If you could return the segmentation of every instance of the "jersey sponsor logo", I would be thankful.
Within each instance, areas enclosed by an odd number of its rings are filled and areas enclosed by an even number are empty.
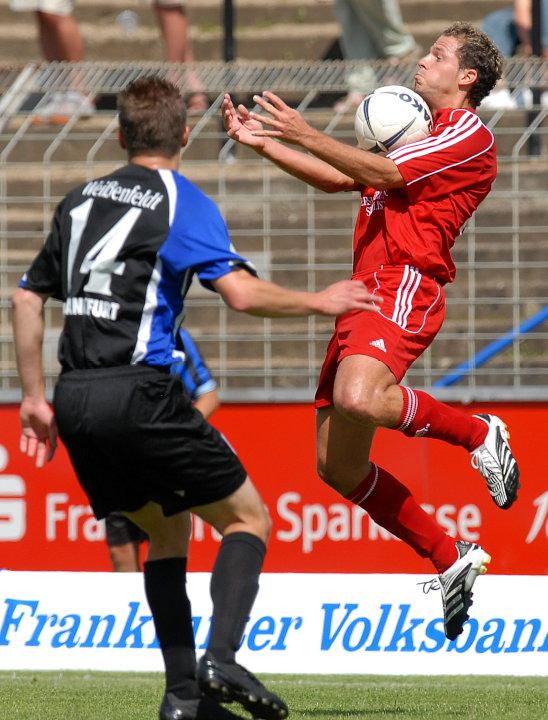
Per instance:
[[[122,186],[115,180],[96,180],[88,183],[83,189],[82,194],[87,196],[104,198],[142,208],[154,210],[164,199],[164,195],[160,192],[151,192],[149,188],[144,192],[139,184],[130,187]]]
[[[87,316],[116,321],[118,316],[120,308],[120,304],[116,302],[94,298],[82,297],[68,297],[63,304],[63,312],[65,316]]]
[[[378,349],[386,353],[387,351],[384,340],[382,338],[380,339],[374,340],[369,343],[369,345]]]
[[[371,216],[374,212],[379,210],[383,210],[385,206],[385,202],[388,194],[387,191],[381,190],[383,191],[375,191],[374,196],[362,196],[361,203],[365,210],[367,216]]]

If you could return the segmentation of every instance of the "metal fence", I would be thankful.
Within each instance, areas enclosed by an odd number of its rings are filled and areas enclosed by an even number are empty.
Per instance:
[[[238,251],[254,261],[263,277],[297,288],[313,290],[348,275],[351,265],[351,241],[357,198],[348,194],[326,195],[309,188],[243,148],[226,141],[218,114],[224,91],[247,103],[253,93],[270,88],[299,108],[311,123],[343,141],[353,143],[353,117],[331,110],[336,95],[344,92],[347,74],[358,64],[335,61],[318,63],[200,63],[186,69],[168,65],[48,64],[0,71],[0,387],[0,402],[15,399],[18,390],[9,318],[9,298],[44,238],[54,206],[71,187],[92,177],[107,174],[125,161],[116,141],[116,117],[112,101],[114,94],[139,75],[154,72],[168,77],[187,92],[198,78],[213,102],[207,114],[192,120],[191,140],[182,157],[181,171],[220,203]],[[481,113],[496,134],[499,151],[499,176],[494,188],[455,245],[458,279],[448,290],[447,322],[430,350],[411,368],[406,380],[415,386],[430,388],[446,373],[547,305],[546,278],[548,263],[548,162],[546,140],[548,107],[542,92],[548,84],[548,62],[532,60],[511,62],[506,70],[507,82],[519,107]],[[194,285],[189,297],[187,321],[217,377],[225,399],[296,401],[311,398],[333,322],[319,318],[271,320],[253,318],[229,311],[216,296]],[[451,388],[432,388],[437,396],[449,399],[548,399],[545,371],[548,333],[542,325]],[[40,110],[53,94],[74,90],[96,98],[98,111],[89,118],[75,113],[62,125],[39,123]],[[44,363],[49,390],[57,373],[56,348],[62,313],[59,305],[47,303]],[[375,64],[378,85],[410,84],[413,66],[392,67]],[[537,103],[531,107],[530,88]]]

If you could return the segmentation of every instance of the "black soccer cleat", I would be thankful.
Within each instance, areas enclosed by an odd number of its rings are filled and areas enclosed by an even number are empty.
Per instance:
[[[234,663],[223,663],[216,660],[210,655],[206,654],[198,661],[197,674],[197,680],[201,691],[217,702],[230,702],[237,701],[256,718],[267,720],[284,720],[290,714],[287,705],[277,696],[266,688],[254,675],[241,665]]]
[[[485,480],[489,491],[496,505],[504,510],[510,508],[517,498],[517,493],[520,486],[519,481],[519,471],[517,463],[511,451],[509,443],[509,434],[506,426],[501,419],[494,415],[484,414],[474,415],[487,424],[488,430],[484,443],[472,452],[472,464],[481,474]]]
[[[487,564],[491,561],[491,557],[479,545],[464,541],[456,541],[455,543],[459,558],[445,572],[439,575],[442,597],[444,620],[444,629],[446,637],[451,640],[455,639],[463,632],[463,625],[469,617],[468,610],[472,604],[472,588],[476,579],[479,574],[485,574],[487,570]]]
[[[181,699],[172,693],[165,693],[159,711],[159,720],[243,720],[242,716],[236,715],[223,707],[213,700],[206,696],[196,699]]]

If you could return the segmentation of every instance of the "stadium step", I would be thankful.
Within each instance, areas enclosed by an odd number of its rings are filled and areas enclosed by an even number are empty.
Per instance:
[[[331,52],[340,35],[331,0],[242,0],[235,4],[235,41],[237,57],[244,59],[320,59]],[[163,49],[155,18],[150,6],[136,0],[79,0],[74,11],[86,43],[86,59],[102,61],[161,60]],[[473,3],[466,0],[455,0],[433,3],[429,0],[400,0],[403,18],[408,29],[423,48],[428,48],[437,35],[456,18],[466,18],[478,24],[485,15],[508,4],[502,0],[479,0]],[[19,64],[40,58],[33,13],[12,13],[8,7],[8,0],[0,0],[0,63],[13,64],[14,57]],[[222,5],[215,0],[193,0],[187,9],[196,60],[222,59],[223,32],[221,22]]]
[[[106,130],[113,119],[113,111],[98,111],[95,115],[77,120],[62,144],[55,151],[54,160],[59,161],[86,161],[100,134]],[[513,158],[519,142],[531,119],[527,110],[516,110],[506,111],[499,117],[492,112],[480,111],[480,116],[487,124],[494,123],[493,131],[496,135],[499,163],[507,163]],[[189,116],[189,124],[192,129],[200,121],[200,130],[184,154],[182,162],[216,160],[227,139],[221,124],[220,113],[216,113],[205,122],[198,116]],[[43,123],[30,126],[22,139],[9,154],[9,161],[35,161],[46,153],[59,134],[63,127]],[[342,142],[355,145],[354,114],[350,113],[334,118],[331,108],[308,108],[304,114],[309,123],[320,130],[328,130],[329,134]],[[118,143],[114,129],[93,154],[95,160],[110,159],[124,160],[124,154]],[[0,151],[27,120],[27,114],[21,111],[11,117],[0,137]],[[230,159],[258,159],[254,152],[236,143]],[[527,155],[527,143],[519,152],[520,159]],[[542,147],[546,147],[547,139],[544,133],[540,136]],[[249,98],[240,98],[245,103],[250,105]]]

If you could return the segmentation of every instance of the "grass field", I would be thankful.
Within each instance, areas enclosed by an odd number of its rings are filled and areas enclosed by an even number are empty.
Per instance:
[[[293,720],[352,720],[358,718],[370,718],[374,720],[519,720],[546,720],[548,716],[548,678],[524,677],[455,677],[441,676],[437,677],[337,676],[276,676],[261,678],[288,702]],[[78,672],[17,672],[0,672],[0,717],[4,720],[139,720],[156,720],[163,687],[161,674]],[[230,708],[236,712],[239,706],[234,705]],[[242,717],[249,718],[242,710]]]

